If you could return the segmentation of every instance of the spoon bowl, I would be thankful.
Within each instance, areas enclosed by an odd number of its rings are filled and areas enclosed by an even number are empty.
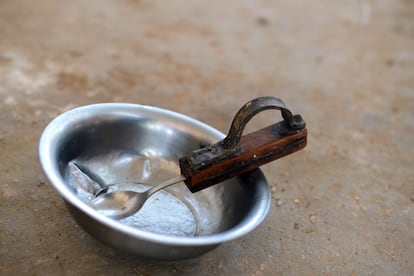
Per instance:
[[[134,214],[140,210],[148,199],[151,196],[158,191],[172,185],[182,182],[185,178],[179,175],[178,177],[171,179],[143,192],[129,191],[115,191],[107,193],[102,193],[102,191],[107,190],[108,186],[104,188],[97,192],[97,197],[96,197],[90,201],[91,206],[100,213],[108,217],[115,219],[122,219],[130,216]],[[116,184],[113,184],[109,186],[116,186]],[[135,183],[138,184],[144,184],[142,183]]]
[[[90,203],[96,211],[108,217],[115,219],[122,219],[131,215],[137,212],[141,209],[148,197],[148,191],[144,192],[124,191],[114,191],[116,192],[107,193],[93,199]]]

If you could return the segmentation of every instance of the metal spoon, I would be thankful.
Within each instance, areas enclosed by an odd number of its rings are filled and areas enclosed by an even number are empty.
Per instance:
[[[156,192],[169,186],[176,184],[185,180],[184,176],[181,175],[177,177],[169,180],[153,187],[143,192],[127,191],[115,191],[108,193],[101,194],[98,192],[96,197],[90,201],[90,205],[96,210],[100,213],[108,217],[115,219],[120,219],[125,218],[139,211],[143,206],[148,199],[150,197]]]

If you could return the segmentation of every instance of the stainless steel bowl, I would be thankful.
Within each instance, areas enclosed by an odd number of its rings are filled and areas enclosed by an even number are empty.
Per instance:
[[[108,245],[152,259],[175,260],[198,256],[214,248],[220,244],[240,237],[251,231],[260,224],[268,213],[271,199],[267,181],[259,169],[195,193],[190,193],[184,183],[171,186],[159,199],[155,198],[153,204],[147,203],[144,219],[139,217],[131,221],[125,220],[117,221],[104,216],[91,208],[74,183],[72,172],[74,161],[83,171],[91,171],[99,180],[100,186],[114,182],[144,182],[149,185],[180,174],[178,159],[193,150],[207,144],[216,142],[224,137],[222,133],[201,122],[174,112],[154,107],[120,103],[90,105],[74,109],[60,115],[49,124],[42,134],[39,145],[39,155],[41,164],[48,179],[62,197],[74,219],[90,234]],[[181,219],[181,212],[188,212]],[[143,220],[148,225],[141,225]],[[187,228],[181,229],[185,223]]]

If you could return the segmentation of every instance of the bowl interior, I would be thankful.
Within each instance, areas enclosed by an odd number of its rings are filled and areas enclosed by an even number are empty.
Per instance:
[[[179,114],[165,110],[134,105],[102,105],[74,110],[52,122],[49,126],[44,135],[54,136],[50,148],[50,162],[56,165],[56,171],[52,173],[45,170],[48,175],[56,174],[62,185],[54,184],[66,200],[76,207],[83,208],[96,190],[108,184],[121,183],[119,189],[142,191],[151,186],[179,175],[180,171],[178,163],[179,158],[200,147],[217,141],[223,137],[221,133],[199,122]],[[153,195],[139,213],[118,222],[133,228],[161,235],[183,237],[209,236],[235,229],[243,229],[262,220],[267,213],[269,198],[269,193],[266,181],[260,171],[256,170],[192,194],[183,183],[174,185]]]

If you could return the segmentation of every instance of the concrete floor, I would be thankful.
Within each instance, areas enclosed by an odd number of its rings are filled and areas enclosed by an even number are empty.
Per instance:
[[[159,275],[175,274],[180,275],[414,275],[414,5],[412,0],[390,0],[306,1],[302,0],[248,1],[78,1],[14,1],[0,1],[0,274],[5,275],[112,275],[116,274]],[[262,167],[271,187],[273,202],[270,213],[262,225],[249,235],[221,246],[200,258],[182,262],[166,263],[150,261],[108,248],[84,232],[72,219],[60,198],[42,173],[37,156],[38,139],[46,124],[60,113],[71,108],[92,103],[120,101],[151,105],[171,109],[203,121],[225,133],[236,110],[251,98],[268,94],[281,97],[293,111],[302,114],[308,124],[309,144],[305,150]],[[275,122],[275,113],[266,113],[249,123],[247,132]]]

